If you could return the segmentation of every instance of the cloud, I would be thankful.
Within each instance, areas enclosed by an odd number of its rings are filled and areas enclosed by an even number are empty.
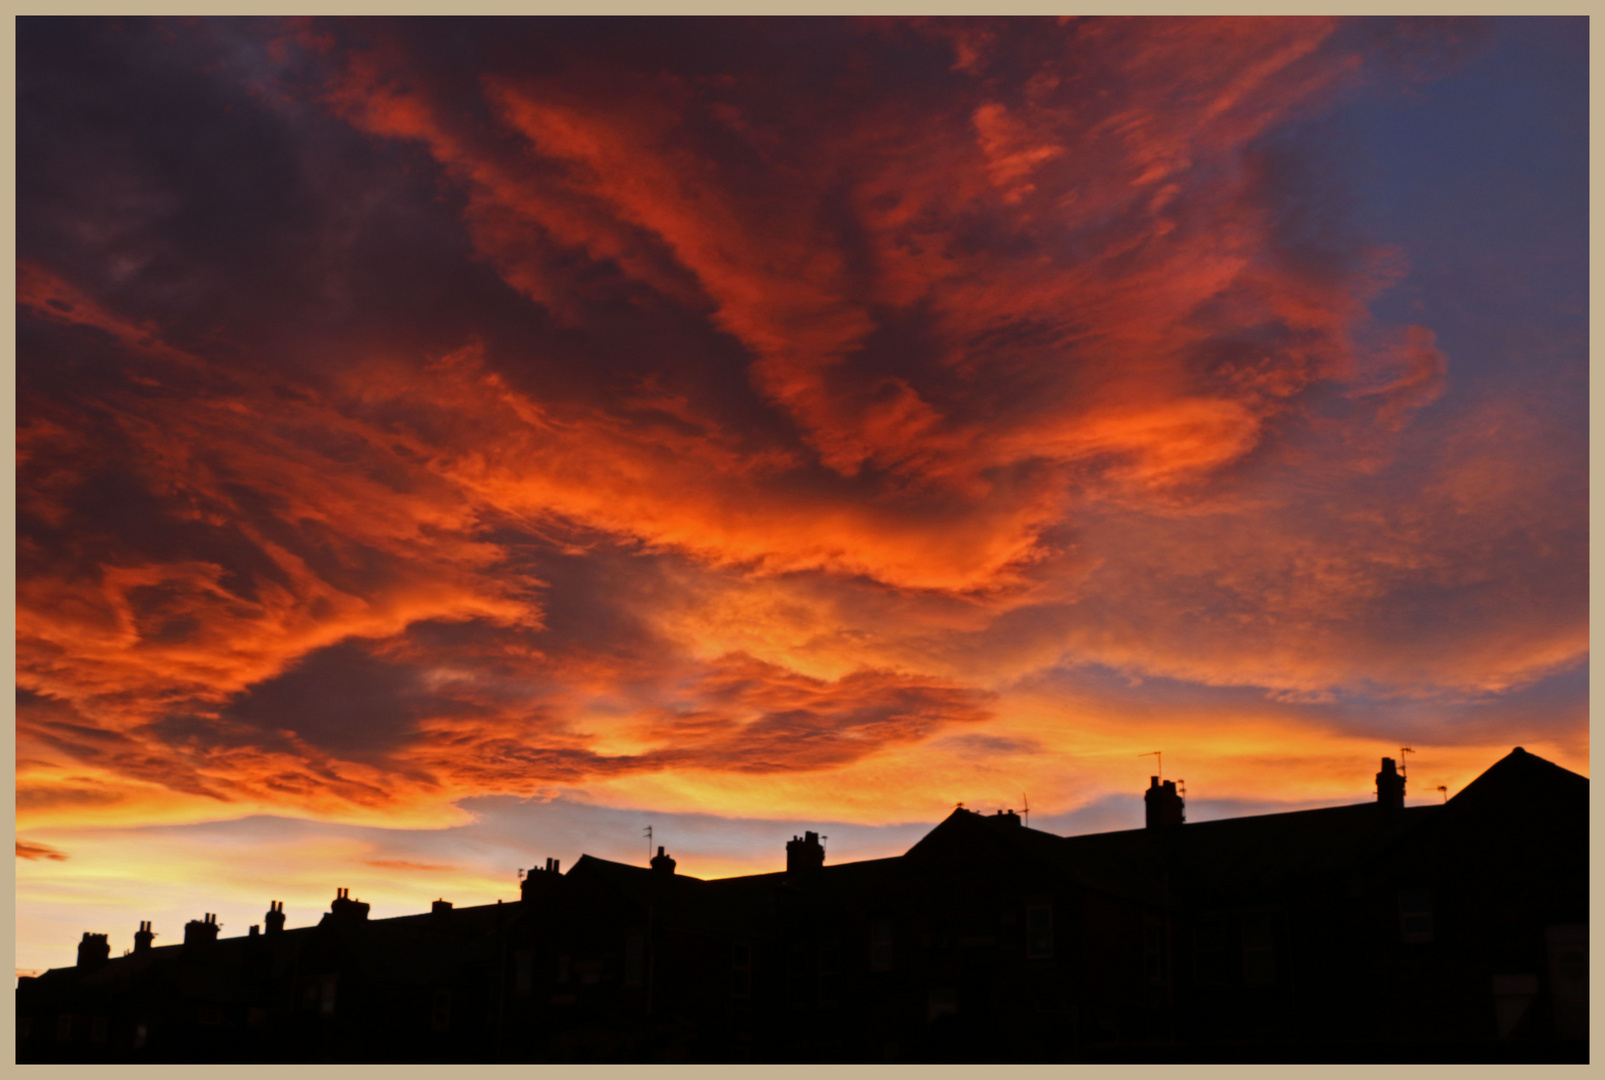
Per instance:
[[[950,783],[938,756],[980,771],[1066,750],[1077,731],[1016,731],[1021,689],[1054,677],[1177,680],[1199,693],[1236,688],[1278,705],[1415,702],[1458,708],[1564,677],[1586,657],[1584,466],[1541,403],[1454,390],[1455,360],[1433,327],[1372,317],[1374,301],[1410,273],[1409,255],[1354,227],[1340,143],[1321,136],[1334,107],[1464,52],[1465,27],[1334,20],[1067,20],[512,24],[464,30],[469,52],[446,51],[419,23],[361,21],[27,26],[20,77],[18,541],[18,749],[47,764],[18,783],[23,813],[147,813],[151,805],[415,816],[490,792],[526,796],[570,785],[724,799],[716,783],[832,782],[920,759],[933,787]]]
[[[454,868],[448,865],[424,863],[401,859],[365,859],[362,864],[376,868],[406,871],[441,872],[451,872]]]
[[[16,843],[16,856],[23,859],[34,860],[44,859],[55,861],[66,861],[70,856],[48,845],[24,841],[19,839]]]
[[[1033,739],[1017,738],[996,735],[969,734],[943,737],[943,744],[961,752],[986,755],[1004,756],[1041,753],[1045,748],[1039,741]]]

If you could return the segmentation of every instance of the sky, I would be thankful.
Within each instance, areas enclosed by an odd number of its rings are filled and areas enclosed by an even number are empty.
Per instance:
[[[1030,809],[1032,826],[1064,834],[1138,827],[1150,775],[1183,781],[1190,821],[1372,800],[1379,757],[1408,753],[1409,803],[1440,802],[1516,746],[1587,774],[1587,24],[1585,19],[25,20],[17,32],[17,970],[69,965],[84,930],[126,949],[143,918],[169,943],[205,911],[239,934],[280,899],[292,926],[312,924],[341,886],[385,916],[517,897],[519,869],[589,855],[645,863],[648,826],[686,873],[704,877],[782,869],[787,838],[819,830],[832,862],[901,853],[953,809]]]

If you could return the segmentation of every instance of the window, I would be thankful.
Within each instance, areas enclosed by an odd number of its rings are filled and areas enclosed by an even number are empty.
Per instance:
[[[803,1008],[810,1004],[808,991],[809,953],[806,945],[800,942],[792,945],[787,960],[787,994],[789,1003],[795,1008]]]
[[[641,988],[644,984],[645,962],[645,939],[642,933],[627,934],[625,946],[624,985],[629,988]]]
[[[321,1015],[330,1015],[334,1012],[338,974],[333,974],[322,976],[319,999],[319,1011]]]
[[[103,1043],[107,1041],[108,1027],[108,1018],[104,1016],[96,1016],[92,1018],[91,1033],[91,1041],[95,1043]]]
[[[434,989],[430,1025],[432,1031],[443,1032],[449,1030],[450,1022],[452,995],[452,990],[448,986]]]
[[[751,981],[752,953],[750,944],[743,942],[735,942],[732,948],[732,976],[731,993],[733,998],[748,998],[751,994]]]
[[[938,987],[930,990],[928,996],[928,1021],[933,1022],[943,1015],[956,1015],[958,1008],[958,992],[956,988],[950,987]]]
[[[1156,921],[1148,921],[1144,927],[1144,974],[1149,981],[1162,982],[1164,977],[1163,964],[1164,945],[1162,925]]]
[[[1054,936],[1051,905],[1035,905],[1027,908],[1026,918],[1027,938],[1027,947],[1026,954],[1028,959],[1044,959],[1053,957],[1054,947]]]
[[[1549,967],[1549,988],[1554,1011],[1556,1032],[1562,1039],[1585,1039],[1588,1035],[1588,998],[1589,988],[1588,965],[1588,924],[1550,924],[1545,930]]]
[[[58,1042],[67,1042],[71,1040],[74,1017],[69,1013],[58,1014],[56,1029],[56,1038]]]
[[[561,984],[569,983],[571,958],[568,956],[559,956],[557,964],[557,970],[556,981]]]
[[[1431,896],[1427,889],[1405,889],[1398,893],[1401,935],[1403,942],[1431,942],[1435,936]]]
[[[1268,909],[1251,909],[1241,913],[1241,923],[1244,981],[1248,986],[1262,986],[1273,985],[1276,980],[1275,949],[1275,922],[1272,911]]]
[[[840,991],[842,960],[842,950],[838,941],[832,939],[824,942],[819,953],[819,968],[818,1001],[821,1006],[833,1006],[837,1004],[840,996]]]
[[[1227,947],[1228,928],[1226,916],[1220,913],[1202,915],[1195,924],[1193,934],[1194,977],[1199,987],[1220,987],[1226,985],[1228,981]]]
[[[870,957],[871,971],[882,972],[893,970],[893,932],[891,918],[876,918],[871,924]]]
[[[529,995],[533,988],[533,950],[523,949],[515,952],[515,992],[520,995]]]

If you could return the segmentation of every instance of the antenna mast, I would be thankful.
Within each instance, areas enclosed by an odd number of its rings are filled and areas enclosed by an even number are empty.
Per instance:
[[[1162,764],[1162,756],[1161,751],[1155,751],[1140,754],[1136,756],[1156,756],[1156,769],[1160,774],[1161,781],[1163,779]]]
[[[652,859],[652,849],[653,827],[649,825],[644,829],[644,833],[648,842],[648,859]]]

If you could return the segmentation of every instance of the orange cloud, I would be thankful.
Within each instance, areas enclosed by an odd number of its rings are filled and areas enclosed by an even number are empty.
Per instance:
[[[16,840],[16,857],[31,860],[44,859],[58,861],[66,861],[68,856],[60,851],[48,845]]]

